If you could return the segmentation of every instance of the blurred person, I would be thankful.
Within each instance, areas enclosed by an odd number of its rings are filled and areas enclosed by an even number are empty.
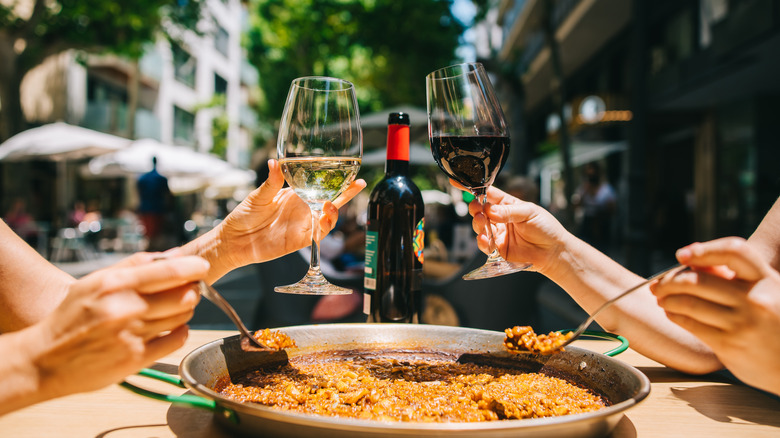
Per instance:
[[[500,185],[505,192],[519,199],[530,202],[537,203],[539,202],[539,188],[536,182],[531,178],[524,176],[515,176],[508,179],[504,185]]]
[[[341,215],[336,225],[328,235],[322,238],[320,245],[321,256],[320,266],[324,274],[330,278],[338,285],[352,289],[353,293],[342,295],[330,295],[319,297],[312,310],[309,318],[311,322],[320,323],[340,321],[351,316],[358,315],[363,316],[362,311],[363,298],[362,289],[364,266],[365,232],[358,224],[354,214]],[[308,261],[311,254],[310,248],[304,248],[298,252],[304,260]]]
[[[139,218],[145,229],[145,235],[148,239],[149,245],[148,249],[153,251],[165,249],[161,238],[166,214],[172,207],[172,194],[170,191],[167,178],[157,171],[157,156],[152,156],[152,169],[148,172],[140,176],[137,182],[137,188],[140,200],[138,211]]]
[[[188,333],[187,324],[199,299],[195,281],[203,280],[211,284],[233,269],[252,263],[268,261],[309,245],[312,223],[309,207],[289,188],[283,189],[284,179],[277,161],[269,160],[269,180],[255,190],[214,229],[181,247],[161,253],[137,253],[115,265],[76,279],[52,265],[26,244],[4,223],[0,222],[0,331],[0,387],[0,415],[49,399],[75,393],[95,390],[114,383],[181,347]],[[338,218],[338,209],[366,186],[364,180],[356,180],[334,203],[326,202],[319,224],[323,235],[332,229]]]
[[[722,239],[681,249],[677,255],[679,261],[693,268],[693,272],[685,272],[645,287],[618,301],[599,315],[597,322],[606,330],[630,338],[633,349],[654,360],[686,373],[703,374],[721,370],[725,367],[747,383],[780,395],[780,374],[775,361],[780,353],[780,343],[769,339],[780,327],[780,199],[747,242],[738,238]],[[511,262],[532,262],[532,270],[542,273],[563,288],[587,312],[592,313],[606,301],[644,280],[568,231],[546,210],[535,204],[518,200],[495,187],[488,190],[488,204],[483,211],[476,201],[469,205],[480,250],[488,252],[487,236],[483,233],[486,214],[494,225],[495,242],[502,256]]]
[[[13,202],[10,208],[4,216],[5,223],[28,244],[33,245],[37,244],[38,232],[38,227],[34,218],[27,210],[27,205],[25,200],[21,198],[17,198]]]
[[[580,208],[581,214],[578,235],[584,240],[598,249],[606,252],[611,249],[612,222],[616,209],[616,197],[614,189],[603,177],[601,167],[598,162],[590,162],[584,165],[583,182],[576,192],[573,202],[574,206]]]
[[[364,268],[365,234],[363,228],[357,223],[357,219],[354,215],[350,214],[341,217],[332,232],[322,239],[322,243],[321,248],[322,254],[321,258],[324,259],[332,265],[333,269],[343,273],[354,273],[361,277],[363,276]]]
[[[68,214],[68,226],[73,228],[78,227],[79,224],[84,221],[84,218],[86,214],[86,209],[85,205],[83,201],[78,200],[73,203],[73,207]]]
[[[83,216],[82,221],[89,223],[94,222],[98,222],[102,221],[103,216],[98,201],[93,199],[89,201],[88,206]]]

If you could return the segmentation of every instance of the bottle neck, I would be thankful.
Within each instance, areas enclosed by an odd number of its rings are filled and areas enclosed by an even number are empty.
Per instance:
[[[387,159],[385,167],[385,172],[387,175],[398,174],[409,175],[409,160],[393,160]]]
[[[410,152],[409,141],[409,125],[391,124],[388,125],[387,148],[386,174],[396,173],[408,174],[409,168],[409,156]]]

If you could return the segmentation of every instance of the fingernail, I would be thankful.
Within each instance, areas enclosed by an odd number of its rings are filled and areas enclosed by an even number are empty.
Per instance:
[[[686,247],[687,248],[682,248],[676,251],[676,258],[681,261],[690,259],[692,257],[692,253],[690,249]]]
[[[189,289],[185,294],[182,299],[182,303],[185,305],[189,306],[193,306],[198,302],[199,296],[198,298],[198,293],[194,290],[193,289]]]

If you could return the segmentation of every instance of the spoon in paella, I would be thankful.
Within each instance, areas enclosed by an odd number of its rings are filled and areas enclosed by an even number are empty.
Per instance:
[[[549,355],[560,351],[564,351],[564,347],[568,345],[579,337],[593,322],[598,314],[618,300],[663,276],[672,273],[676,274],[690,268],[686,266],[675,265],[656,274],[628,289],[606,302],[594,312],[573,331],[565,333],[557,332],[551,332],[547,335],[541,334],[537,335],[530,326],[516,326],[505,330],[506,337],[504,343],[508,351],[515,354],[536,354]]]
[[[244,351],[276,351],[297,346],[289,336],[281,332],[267,329],[251,333],[244,324],[237,313],[218,291],[204,281],[199,282],[201,294],[218,307],[232,320],[241,333],[241,346]]]

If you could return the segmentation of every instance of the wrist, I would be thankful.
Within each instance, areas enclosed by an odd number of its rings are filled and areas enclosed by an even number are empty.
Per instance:
[[[179,248],[180,254],[185,255],[195,255],[203,258],[208,261],[210,268],[206,280],[210,285],[230,271],[240,266],[233,263],[230,254],[231,251],[226,247],[226,239],[224,239],[221,232],[222,228],[220,224],[192,241]]]
[[[550,255],[546,264],[540,268],[539,272],[558,284],[563,280],[571,276],[573,272],[577,270],[581,250],[580,245],[584,243],[572,233],[565,233],[559,237],[557,241],[547,251]]]
[[[34,350],[48,341],[39,338],[40,324],[25,329],[5,334],[0,339],[0,352],[5,358],[0,365],[0,380],[3,384],[3,391],[0,391],[0,415],[35,404],[54,397],[43,378],[37,358],[40,354]]]

